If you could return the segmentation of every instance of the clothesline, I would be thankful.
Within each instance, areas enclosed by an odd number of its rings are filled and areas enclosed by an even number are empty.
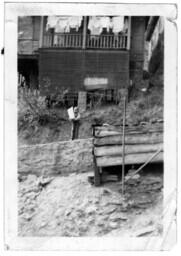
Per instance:
[[[120,32],[125,32],[128,28],[128,20],[126,17],[122,16],[116,16],[112,17],[106,16],[90,16],[89,19],[88,24],[88,28],[90,31],[91,35],[100,35],[103,31],[104,28],[108,32],[110,32],[110,28],[114,34],[118,34]],[[48,16],[47,22],[46,29],[47,30],[51,28],[54,28],[56,33],[69,33],[71,28],[76,30],[77,32],[80,27],[82,22],[83,16]]]

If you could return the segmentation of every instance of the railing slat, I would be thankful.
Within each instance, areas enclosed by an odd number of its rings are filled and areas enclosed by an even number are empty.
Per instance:
[[[78,37],[78,48],[80,45],[80,37]]]

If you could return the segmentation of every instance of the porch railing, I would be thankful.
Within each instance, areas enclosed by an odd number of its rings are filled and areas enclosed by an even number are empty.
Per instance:
[[[73,47],[74,48],[81,48],[82,46],[82,40],[83,42],[82,35],[80,34],[64,34],[57,33],[53,34],[48,34],[44,35],[43,46],[44,47],[56,47],[69,48]]]
[[[48,33],[44,35],[43,42],[43,47],[50,47],[71,48],[77,48],[98,49],[126,49],[127,47],[128,39],[128,35],[127,34],[119,35],[86,35],[85,46],[83,46],[83,35],[81,34],[63,34],[59,33],[49,34]]]
[[[110,49],[125,49],[127,46],[127,35],[117,35],[119,36],[111,35],[103,35],[97,36],[87,35],[86,46],[88,48],[93,48]]]

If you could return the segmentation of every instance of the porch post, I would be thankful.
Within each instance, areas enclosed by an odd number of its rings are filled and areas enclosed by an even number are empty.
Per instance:
[[[39,47],[40,49],[43,45],[43,32],[44,20],[44,16],[41,16],[40,27],[40,32],[39,43]]]
[[[86,47],[86,35],[87,27],[86,29],[87,21],[87,16],[84,16],[83,23],[83,41],[82,48],[85,49]]]
[[[131,16],[129,16],[128,19],[128,28],[127,41],[127,50],[131,49],[130,48],[131,40]]]

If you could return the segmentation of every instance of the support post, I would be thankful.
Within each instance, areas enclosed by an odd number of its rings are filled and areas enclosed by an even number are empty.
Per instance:
[[[123,113],[123,126],[122,141],[122,196],[124,193],[124,184],[125,168],[125,127],[126,111],[126,96],[124,96],[124,100]]]
[[[84,16],[83,23],[83,41],[82,48],[85,49],[86,49],[86,39],[87,25],[87,16]]]
[[[131,16],[129,16],[128,19],[128,28],[127,41],[127,50],[130,50],[131,38]]]
[[[159,148],[146,162],[142,165],[133,173],[131,175],[126,181],[126,182],[132,178],[133,177],[144,168],[147,164],[151,162],[153,158],[155,158],[160,152],[161,154],[162,148]]]
[[[78,96],[78,103],[79,111],[80,113],[84,113],[86,111],[87,103],[87,92],[85,91],[79,91]]]
[[[40,49],[43,45],[43,34],[44,20],[44,16],[41,16],[40,27],[40,32],[39,43],[39,47]]]

